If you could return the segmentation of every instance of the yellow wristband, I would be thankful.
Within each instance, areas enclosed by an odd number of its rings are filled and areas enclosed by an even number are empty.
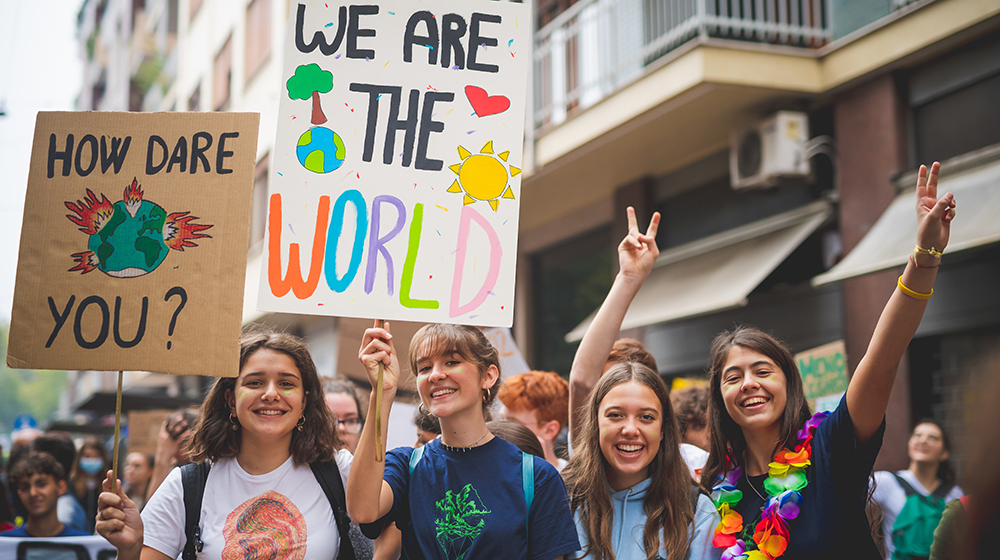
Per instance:
[[[900,276],[897,283],[899,290],[906,295],[912,298],[919,300],[928,300],[933,294],[933,289],[928,293],[922,293],[916,292],[906,287],[902,282],[902,276]]]
[[[937,250],[933,247],[926,249],[916,244],[914,251],[914,255],[924,254],[929,255],[935,258],[941,258],[943,252]]]

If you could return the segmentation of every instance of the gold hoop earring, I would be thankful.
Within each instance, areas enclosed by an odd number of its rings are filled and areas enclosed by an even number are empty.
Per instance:
[[[483,400],[484,404],[488,404],[491,397],[490,387],[486,389],[486,394],[483,398]]]
[[[431,413],[429,410],[423,402],[421,401],[419,405],[418,406],[418,413],[425,417],[429,417],[433,415]]]
[[[303,414],[296,425],[296,429],[300,432],[303,430],[304,422],[305,424],[304,414]]]
[[[238,431],[239,429],[239,425],[235,416],[233,413],[231,413],[229,419],[231,423],[231,430],[234,431]]]

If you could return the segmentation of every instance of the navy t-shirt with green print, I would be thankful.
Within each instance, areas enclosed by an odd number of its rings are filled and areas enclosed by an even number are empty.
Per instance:
[[[551,560],[580,548],[563,481],[553,466],[540,457],[534,460],[534,495],[529,516],[522,481],[522,451],[503,439],[495,437],[487,443],[463,453],[447,451],[436,438],[425,446],[423,456],[411,475],[408,469],[413,448],[407,447],[396,448],[387,454],[384,478],[393,490],[394,502],[386,521],[395,521],[402,534],[402,559],[453,560],[484,558],[502,559]]]

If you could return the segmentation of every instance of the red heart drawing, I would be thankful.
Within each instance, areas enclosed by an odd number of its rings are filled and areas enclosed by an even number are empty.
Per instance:
[[[485,90],[476,86],[467,85],[465,88],[465,93],[478,117],[483,117],[504,112],[510,107],[510,100],[506,97],[501,95],[489,96]]]

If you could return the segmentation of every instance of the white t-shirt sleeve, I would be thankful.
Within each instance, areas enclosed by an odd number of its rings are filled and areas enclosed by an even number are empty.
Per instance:
[[[343,486],[345,489],[345,493],[347,487],[349,474],[353,460],[353,454],[345,448],[338,451],[335,456],[335,460],[343,482]]]
[[[141,513],[143,524],[144,537],[143,544],[171,558],[177,558],[182,551],[186,540],[184,532],[184,525],[186,517],[183,500],[183,487],[179,468],[174,468],[146,504]]]

